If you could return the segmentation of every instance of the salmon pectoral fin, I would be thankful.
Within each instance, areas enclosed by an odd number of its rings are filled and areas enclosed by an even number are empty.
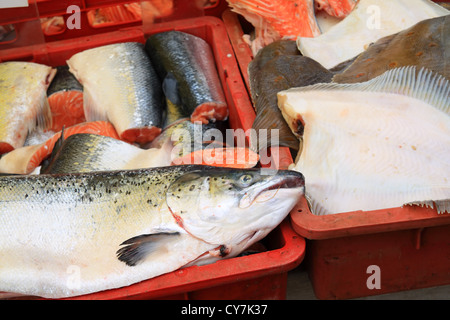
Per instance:
[[[178,232],[160,232],[162,233],[146,234],[137,236],[129,239],[121,243],[122,248],[117,251],[117,256],[119,260],[125,263],[129,266],[134,266],[141,262],[146,258],[153,253],[166,246],[169,242],[173,241],[181,234]]]

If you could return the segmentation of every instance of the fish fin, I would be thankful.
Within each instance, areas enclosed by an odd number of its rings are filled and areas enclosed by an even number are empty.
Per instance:
[[[328,215],[332,214],[334,212],[331,212],[323,206],[317,201],[312,198],[306,191],[304,194],[308,207],[310,211],[313,215],[321,216]]]
[[[162,89],[167,99],[169,99],[172,103],[177,104],[181,104],[181,100],[178,93],[178,89],[179,85],[177,80],[173,74],[174,73],[168,72],[162,83]]]
[[[373,92],[384,92],[405,95],[420,100],[433,106],[446,114],[450,115],[450,106],[449,102],[450,88],[449,80],[444,77],[425,68],[418,69],[414,66],[409,66],[392,69],[387,71],[381,75],[363,83],[340,84],[334,83],[318,84],[296,89],[301,90],[353,90]]]
[[[107,116],[106,109],[102,109],[99,105],[98,106],[95,99],[88,88],[84,87],[83,96],[83,105],[85,117],[87,122],[96,121],[107,121],[109,120]]]
[[[121,261],[125,263],[129,266],[134,266],[141,262],[146,258],[153,252],[157,251],[161,248],[167,245],[169,242],[174,240],[174,236],[178,236],[181,234],[178,232],[158,232],[160,233],[146,234],[140,235],[129,239],[120,244],[123,247],[117,251],[117,258]]]
[[[38,130],[40,130],[44,131],[52,126],[52,114],[48,99],[45,95],[43,98],[42,105],[36,116],[36,126]],[[30,132],[35,128],[29,128],[29,132]]]
[[[405,207],[407,205],[412,206],[414,205],[417,206],[425,207],[433,209],[435,205],[438,213],[438,214],[449,213],[450,213],[450,199],[445,199],[443,200],[435,200],[419,201],[415,201],[404,204]]]
[[[282,112],[276,107],[265,106],[270,103],[265,99],[261,97],[262,98],[258,98],[260,108],[265,111],[257,113],[254,121],[252,127],[256,132],[257,136],[251,136],[250,144],[252,151],[257,152],[271,146],[279,146],[288,147],[294,150],[299,150],[299,140],[292,132],[288,125],[282,116],[277,117],[275,113],[280,113]],[[272,116],[268,114],[272,112],[274,113]],[[265,131],[261,129],[266,129]]]

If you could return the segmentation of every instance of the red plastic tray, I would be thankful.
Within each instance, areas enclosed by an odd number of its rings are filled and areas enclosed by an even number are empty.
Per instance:
[[[13,42],[7,43],[0,42],[0,50],[3,48],[16,48],[25,44],[30,43],[29,28],[33,29],[33,36],[39,28],[39,18],[56,17],[54,16],[62,17],[64,24],[63,30],[52,34],[44,34],[42,35],[45,42],[57,41],[102,33],[115,31],[126,28],[138,26],[142,26],[143,23],[141,19],[131,19],[126,21],[106,23],[99,26],[93,26],[89,21],[87,13],[93,10],[131,3],[139,3],[145,0],[34,0],[28,0],[30,6],[5,9],[0,9],[0,26],[6,24],[13,24],[16,30],[17,34]],[[173,10],[171,14],[156,18],[155,22],[172,21],[203,16],[213,16],[220,17],[221,13],[227,8],[227,4],[225,0],[220,0],[211,4],[205,5],[203,9],[199,9],[194,5],[192,1],[178,0],[173,0]],[[80,24],[81,28],[70,29],[66,27],[68,20],[72,16],[73,11],[66,12],[71,5],[77,6],[81,12],[80,19]]]
[[[324,216],[316,216],[311,213],[304,197],[290,213],[292,226],[298,234],[312,241],[307,241],[307,252],[308,270],[316,295],[322,299],[334,299],[358,297],[416,288],[450,284],[450,214],[438,215],[436,210],[413,206],[408,206],[401,208],[392,208],[367,212],[359,211],[342,213]],[[243,29],[248,26],[241,17],[227,9],[222,16],[240,68],[241,73],[249,92],[247,68],[253,57],[250,48],[242,39]],[[383,287],[378,290],[369,290],[366,285],[366,269],[368,265],[380,263],[381,258],[387,272],[383,272]],[[280,160],[280,168],[286,168],[293,160],[288,148],[271,148],[272,153],[278,153]],[[409,249],[395,258],[400,264],[395,264],[390,255],[391,251],[401,247],[402,251],[406,245]],[[427,241],[434,242],[438,249],[420,245],[422,233],[427,235]],[[401,243],[394,239],[405,232],[412,234],[406,242]],[[356,250],[355,245],[362,243],[363,239],[372,245]],[[430,268],[430,261],[434,262],[440,267]],[[445,232],[432,232],[435,228],[447,230]],[[373,259],[363,259],[361,255],[373,257]],[[249,114],[254,112],[253,108],[245,111]],[[419,251],[413,255],[410,248]],[[392,236],[392,241],[384,241]],[[414,276],[404,276],[410,273]],[[358,271],[361,276],[357,278]],[[426,259],[423,264],[421,259]]]
[[[262,242],[267,250],[256,254],[228,259],[204,266],[192,266],[126,287],[76,297],[71,299],[267,299],[286,299],[287,272],[300,264],[305,256],[305,240],[292,230],[288,218],[282,224],[273,230]],[[249,125],[250,119],[246,119],[242,111],[252,108],[236,62],[232,47],[227,38],[226,30],[222,21],[215,17],[200,17],[155,25],[152,32],[161,32],[171,30],[177,30],[193,34],[204,39],[210,44],[215,56],[218,72],[229,107],[229,123],[231,128],[241,128]],[[24,48],[19,52],[12,49],[4,50],[0,57],[0,62],[11,60],[20,57],[25,60],[57,66],[63,64],[74,54],[85,49],[108,44],[129,41],[138,41],[144,43],[146,38],[140,27],[48,43],[40,50],[35,52],[34,47]]]

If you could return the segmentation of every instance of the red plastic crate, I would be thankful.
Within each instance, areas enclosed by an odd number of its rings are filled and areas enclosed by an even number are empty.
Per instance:
[[[286,299],[287,272],[298,266],[302,262],[305,255],[305,240],[293,231],[288,218],[286,219],[265,238],[260,242],[265,246],[266,251],[246,256],[232,258],[203,266],[192,266],[125,287],[76,297],[71,299],[233,299]],[[186,32],[201,37],[209,43],[214,53],[218,72],[229,108],[229,124],[231,128],[241,128],[249,123],[242,111],[252,108],[234,56],[232,47],[227,38],[226,30],[222,21],[215,17],[200,17],[158,24],[152,29],[153,33],[174,30]],[[0,51],[0,62],[18,59],[48,64],[54,66],[62,65],[74,54],[86,49],[108,44],[129,41],[136,41],[144,43],[147,37],[139,26],[112,32],[46,43],[37,50],[35,46],[25,47],[20,50],[8,49]]]
[[[87,13],[94,10],[99,9],[134,3],[138,4],[148,0],[35,0],[28,0],[30,6],[6,9],[0,9],[0,25],[13,24],[17,33],[14,41],[5,43],[0,42],[0,50],[7,48],[15,48],[27,45],[37,38],[40,43],[64,40],[79,37],[115,31],[126,28],[138,26],[142,26],[143,22],[142,19],[129,19],[125,21],[105,23],[100,26],[95,26],[91,24]],[[202,8],[197,8],[194,1],[177,0],[173,0],[173,9],[171,13],[167,13],[155,18],[156,23],[180,20],[187,18],[206,16],[213,16],[220,17],[221,13],[227,8],[227,4],[225,0],[219,0],[215,3],[207,4]],[[64,29],[55,33],[47,34],[40,32],[40,18],[57,17],[62,17],[64,24]],[[80,12],[80,29],[70,29],[66,27],[68,21],[74,12],[72,11],[67,12],[69,6],[75,6],[79,8]]]
[[[450,214],[438,215],[436,210],[419,207],[392,208],[367,212],[360,211],[321,216],[312,215],[304,197],[290,213],[292,226],[297,233],[307,239],[307,253],[306,260],[307,268],[316,296],[320,299],[341,299],[361,297],[405,290],[450,284]],[[249,46],[242,40],[243,30],[251,26],[239,16],[227,9],[222,16],[240,68],[242,76],[249,91],[247,68],[253,57]],[[380,266],[381,288],[370,290],[365,283],[370,276],[367,272],[367,268],[372,265]],[[286,168],[293,160],[288,148],[271,148],[271,152],[279,155],[281,168]],[[248,109],[248,113],[254,113],[253,109]]]

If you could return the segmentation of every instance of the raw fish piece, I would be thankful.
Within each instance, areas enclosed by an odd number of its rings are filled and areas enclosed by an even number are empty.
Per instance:
[[[315,0],[315,4],[316,10],[322,10],[331,16],[339,18],[345,18],[353,9],[357,1],[358,0],[348,0],[344,1],[340,0]]]
[[[309,198],[312,213],[319,215],[363,210],[368,211],[402,206],[411,203],[434,202],[439,212],[448,211],[450,195],[450,88],[449,81],[439,75],[423,69],[417,72],[415,67],[405,67],[391,70],[367,82],[355,84],[322,84],[283,91],[278,94],[279,107],[293,132],[303,137],[303,148],[296,160],[295,169],[303,173],[306,181],[306,194]]]
[[[449,61],[450,49],[450,15],[424,20],[405,30],[390,36],[385,37],[379,40],[358,56],[353,63],[342,72],[333,76],[333,82],[340,83],[351,83],[367,81],[382,74],[386,71],[393,68],[413,65],[419,68],[423,67],[440,74],[450,80],[450,65]]]
[[[0,154],[6,153],[12,150],[23,146],[29,132],[32,132],[35,128],[46,129],[51,126],[51,122],[52,118],[46,95],[47,88],[55,75],[56,70],[46,65],[29,62],[17,62],[13,61],[9,62],[0,63]]]
[[[48,158],[51,154],[55,144],[63,133],[61,131],[54,134],[43,142],[38,144],[23,146],[25,147],[18,148],[4,155],[0,159],[0,173],[29,174],[39,167],[44,160]],[[66,138],[73,134],[82,133],[88,133],[102,135],[118,139],[119,137],[114,127],[111,123],[104,121],[96,121],[92,122],[81,123],[64,129],[64,135]]]
[[[155,65],[155,68],[161,80],[165,79],[167,75],[171,74],[177,83],[178,93],[186,114],[190,117],[192,122],[199,121],[206,123],[210,121],[219,121],[226,120],[228,116],[228,107],[216,67],[213,52],[211,48],[207,42],[201,38],[187,33],[178,31],[169,31],[155,34],[149,37],[146,42],[145,48]]]
[[[256,116],[252,128],[256,130],[257,136],[257,141],[251,143],[251,147],[259,151],[270,146],[282,146],[297,150],[299,146],[299,141],[292,133],[285,121],[277,105],[277,92],[294,87],[306,86],[317,83],[327,82],[331,81],[332,73],[327,70],[314,60],[300,55],[295,45],[295,41],[289,40],[281,40],[272,43],[261,50],[251,62],[248,67],[248,71],[250,82],[250,90],[252,101],[256,111]],[[274,140],[272,144],[272,138],[273,134],[272,130],[278,130],[278,142]],[[261,131],[265,129],[267,132]]]
[[[77,80],[69,70],[68,66],[57,67],[57,72],[47,91],[48,102],[52,113],[52,126],[49,130],[56,132],[61,131],[64,126],[67,127],[86,121],[84,114],[83,99],[83,87]]]
[[[84,88],[84,112],[87,121],[107,120],[113,124],[122,140],[143,144],[151,141],[161,132],[163,105],[163,96],[161,84],[156,74],[151,61],[147,55],[142,44],[135,42],[127,42],[107,45],[82,51],[72,56],[67,62],[71,71]]]
[[[360,0],[354,9],[347,17],[324,33],[316,37],[312,38],[299,36],[297,39],[297,44],[300,51],[303,55],[310,57],[322,64],[325,68],[330,69],[342,62],[353,58],[366,50],[370,44],[375,42],[381,38],[401,31],[412,26],[420,21],[441,16],[448,15],[449,11],[429,0],[400,0],[390,1],[368,0]]]
[[[41,167],[40,173],[45,174],[86,172],[134,169],[157,167],[167,166],[171,164],[171,149],[169,145],[158,148],[143,149],[121,140],[107,136],[87,133],[70,134],[67,138],[62,137],[60,141],[56,143],[49,161]]]

